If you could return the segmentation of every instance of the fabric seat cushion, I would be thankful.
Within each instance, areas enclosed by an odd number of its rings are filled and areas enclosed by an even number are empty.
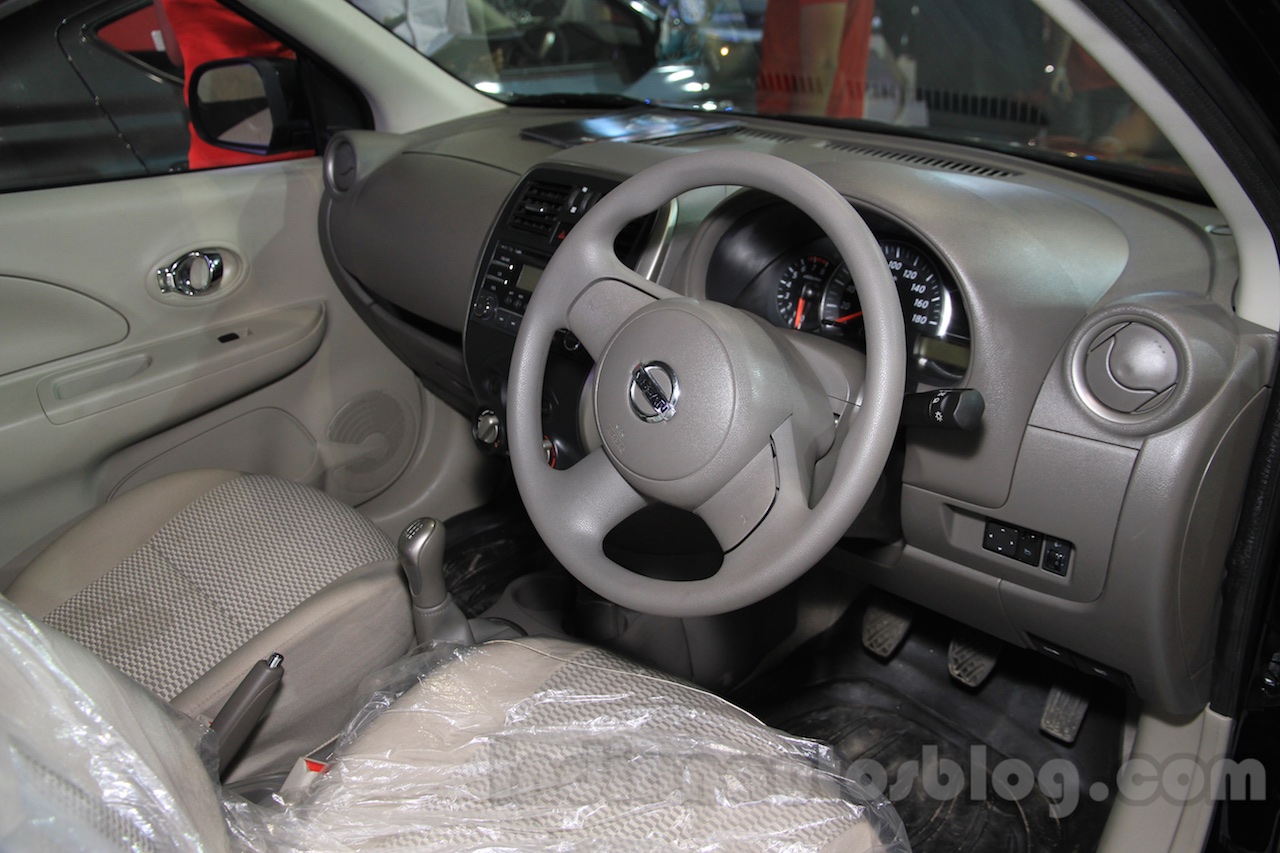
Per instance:
[[[299,847],[335,840],[354,849],[412,848],[422,850],[510,849],[617,850],[870,850],[904,835],[889,804],[865,805],[849,781],[839,778],[826,748],[773,731],[731,703],[696,687],[675,681],[599,649],[549,638],[493,642],[461,651],[356,731],[352,742],[340,748],[339,758],[302,803],[271,821],[272,837],[288,837]]]
[[[359,513],[314,489],[274,477],[201,470],[170,475],[128,492],[77,523],[24,570],[7,593],[18,606],[79,642],[187,714],[213,716],[256,661],[277,650],[285,655],[285,679],[263,727],[252,737],[234,778],[287,769],[294,759],[336,732],[351,712],[360,678],[402,655],[413,644],[407,592],[389,539]]]

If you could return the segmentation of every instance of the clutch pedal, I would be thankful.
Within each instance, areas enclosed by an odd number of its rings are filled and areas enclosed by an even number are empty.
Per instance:
[[[910,605],[900,599],[891,596],[877,595],[870,603],[864,613],[862,622],[861,639],[864,648],[873,655],[883,660],[890,658],[902,645],[911,627],[913,616],[913,611]]]

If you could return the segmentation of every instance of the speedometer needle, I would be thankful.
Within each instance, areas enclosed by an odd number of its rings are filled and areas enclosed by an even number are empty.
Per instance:
[[[801,328],[806,305],[806,299],[802,296],[798,298],[794,324],[794,329],[798,330]]]
[[[861,310],[838,318],[833,321],[836,324],[843,324],[862,316],[863,312]]]

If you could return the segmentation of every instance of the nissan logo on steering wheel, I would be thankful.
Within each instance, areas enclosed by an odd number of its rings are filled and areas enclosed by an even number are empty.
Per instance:
[[[642,420],[648,423],[656,423],[668,421],[675,416],[680,392],[679,385],[674,372],[670,366],[662,362],[652,361],[646,364],[637,365],[632,372],[630,384],[630,404],[633,412]]]

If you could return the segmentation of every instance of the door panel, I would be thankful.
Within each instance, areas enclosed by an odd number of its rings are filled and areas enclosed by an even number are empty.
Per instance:
[[[0,337],[0,376],[57,359],[116,343],[124,339],[128,332],[128,324],[122,315],[97,301],[71,290],[39,281],[0,276],[0,315],[3,331]],[[47,321],[54,317],[58,318],[56,331]]]
[[[447,476],[431,461],[439,505],[463,510],[476,501],[479,457],[440,403],[423,394],[415,377],[359,321],[334,286],[319,249],[316,221],[322,188],[320,159],[302,160],[1,195],[0,304],[18,309],[0,313],[0,340],[37,340],[20,368],[0,376],[0,566],[0,589],[51,533],[119,490],[178,468],[211,465],[282,475],[314,483],[354,504],[372,498],[425,457],[444,456]],[[226,286],[195,298],[160,292],[155,270],[194,248],[214,246],[236,260]],[[433,435],[445,446],[423,454]]]

